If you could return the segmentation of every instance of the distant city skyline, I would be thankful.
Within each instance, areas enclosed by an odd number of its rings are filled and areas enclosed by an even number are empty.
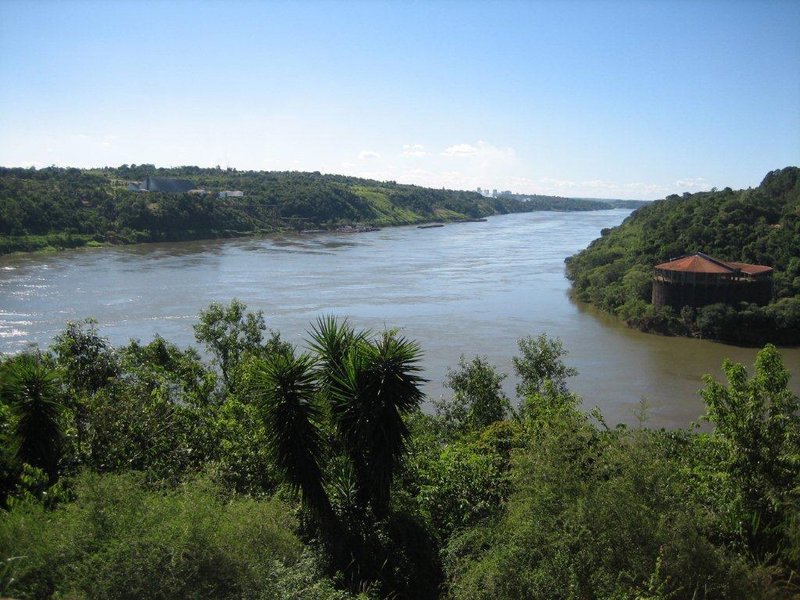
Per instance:
[[[0,13],[0,165],[97,167],[133,164],[220,166],[240,169],[319,171],[453,189],[499,189],[516,193],[605,198],[650,199],[713,188],[756,186],[768,171],[800,163],[800,3],[730,1],[662,2],[650,0],[535,2],[232,2],[30,1],[3,0]]]

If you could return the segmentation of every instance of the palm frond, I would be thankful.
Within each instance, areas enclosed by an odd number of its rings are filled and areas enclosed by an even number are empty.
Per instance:
[[[425,380],[419,375],[420,346],[388,332],[374,342],[363,339],[350,345],[339,369],[331,374],[332,380],[328,390],[332,418],[355,469],[362,497],[368,497],[377,513],[382,513],[388,505],[388,499],[392,478],[406,451],[406,443],[409,433],[401,416],[418,407],[424,396],[419,387]]]
[[[324,473],[322,466],[326,460],[326,450],[321,427],[322,412],[316,402],[317,384],[313,358],[306,354],[296,357],[291,354],[277,353],[259,362],[250,380],[249,389],[262,409],[266,426],[268,448],[278,468],[284,475],[288,484],[302,492],[303,500],[312,511],[323,517],[330,513],[330,504],[324,490]]]
[[[10,406],[12,418],[11,445],[14,458],[20,463],[26,463],[43,469],[52,480],[56,475],[65,436],[61,419],[63,407],[59,399],[59,384],[56,372],[46,367],[36,356],[22,355],[5,365],[0,393],[4,402]]]

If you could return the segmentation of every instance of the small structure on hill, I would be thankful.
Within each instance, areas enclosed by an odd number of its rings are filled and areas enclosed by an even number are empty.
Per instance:
[[[734,304],[740,302],[747,302],[765,305],[771,300],[773,287],[773,269],[769,266],[723,261],[701,253],[697,253],[654,266],[652,297],[652,303],[656,306],[670,306],[678,310],[684,306],[697,307],[717,303]]]
[[[153,177],[148,177],[140,183],[133,183],[128,186],[128,191],[149,192],[180,193],[185,193],[196,188],[193,182],[186,180],[169,178]]]

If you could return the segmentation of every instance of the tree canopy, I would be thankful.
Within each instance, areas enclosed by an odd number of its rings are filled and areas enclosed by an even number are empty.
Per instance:
[[[735,191],[728,188],[723,190],[671,196],[638,209],[618,227],[606,230],[586,249],[567,259],[567,272],[577,299],[589,302],[624,319],[630,324],[645,330],[702,337],[758,346],[768,341],[781,344],[800,344],[800,168],[788,167],[768,173],[757,188]],[[650,304],[653,266],[677,257],[702,252],[723,260],[768,265],[774,269],[774,298],[770,305],[763,307],[747,304],[736,306],[717,305],[685,310],[678,314],[668,308],[657,310]]]
[[[89,169],[47,167],[43,169],[0,168],[0,253],[35,250],[49,246],[59,248],[110,243],[127,243],[225,237],[277,231],[396,225],[482,218],[490,215],[537,210],[601,210],[612,206],[605,202],[548,197],[546,202],[511,196],[487,198],[475,192],[436,189],[313,172],[267,172],[185,166],[164,169],[147,164]],[[186,179],[207,193],[130,192],[127,186],[148,176]],[[219,197],[219,191],[238,190],[244,195]]]
[[[521,383],[512,402],[499,387],[505,376],[480,355],[465,359],[446,378],[454,396],[441,402],[436,416],[421,411],[420,346],[391,329],[377,334],[327,316],[311,325],[305,350],[261,338],[267,323],[238,300],[203,311],[200,341],[211,350],[207,362],[195,348],[182,349],[160,337],[113,348],[91,319],[70,324],[50,348],[0,359],[0,594],[20,599],[181,598],[345,600],[349,598],[547,599],[766,600],[796,598],[800,544],[796,520],[800,510],[800,401],[789,389],[789,375],[774,345],[759,352],[752,378],[743,366],[725,362],[727,382],[705,381],[706,429],[650,430],[643,410],[638,427],[608,426],[599,413],[584,414],[580,397],[570,391],[566,349],[559,340],[543,334],[521,338],[513,365]],[[223,377],[219,348],[227,347],[229,377]]]

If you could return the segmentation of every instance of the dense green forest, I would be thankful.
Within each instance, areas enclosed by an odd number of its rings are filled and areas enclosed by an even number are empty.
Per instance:
[[[575,296],[619,316],[632,326],[648,331],[701,337],[748,345],[760,345],[766,342],[793,345],[800,344],[800,168],[789,167],[769,173],[758,187],[741,191],[725,190],[671,196],[638,209],[618,227],[606,231],[586,249],[567,259],[567,275],[572,280]],[[700,251],[723,260],[769,265],[774,268],[774,299],[766,308],[744,303],[738,306],[715,304],[695,309],[686,307],[678,314],[670,308],[657,309],[651,305],[652,266],[668,260]]]
[[[647,204],[647,201],[633,200],[573,198],[535,194],[531,195],[503,192],[495,197],[504,201],[510,200],[524,203],[525,206],[531,210],[576,211],[605,210],[609,208],[627,208],[634,209]]]
[[[596,411],[590,416],[580,410],[581,399],[569,391],[570,369],[562,343],[543,334],[521,338],[514,367],[519,383],[514,401],[503,395],[501,374],[483,356],[466,357],[446,376],[450,395],[436,402],[436,414],[422,413],[420,347],[395,331],[363,332],[330,317],[309,326],[307,349],[294,348],[268,329],[262,316],[235,300],[227,305],[213,304],[199,316],[194,333],[209,362],[194,348],[182,349],[161,338],[114,348],[90,321],[70,323],[46,350],[1,358],[0,367],[0,595],[16,598],[123,599],[337,599],[356,598],[744,600],[796,598],[800,590],[800,402],[788,389],[788,374],[775,347],[767,346],[758,355],[752,378],[743,366],[726,363],[727,384],[707,379],[702,391],[709,428],[666,431],[647,428],[646,406],[642,406],[637,427],[609,426]]]
[[[609,208],[610,204],[603,202],[552,198],[545,203],[510,197],[486,198],[475,192],[441,190],[320,173],[239,171],[234,169],[188,167],[158,168],[152,165],[124,165],[117,168],[88,169],[65,168],[23,169],[0,168],[0,253],[105,244],[225,237],[286,230],[331,229],[347,226],[382,226],[482,218],[490,215],[537,210],[596,210]],[[128,191],[128,183],[141,181],[148,176],[185,179],[208,194]],[[218,192],[235,189],[244,193],[242,197],[219,197]]]

